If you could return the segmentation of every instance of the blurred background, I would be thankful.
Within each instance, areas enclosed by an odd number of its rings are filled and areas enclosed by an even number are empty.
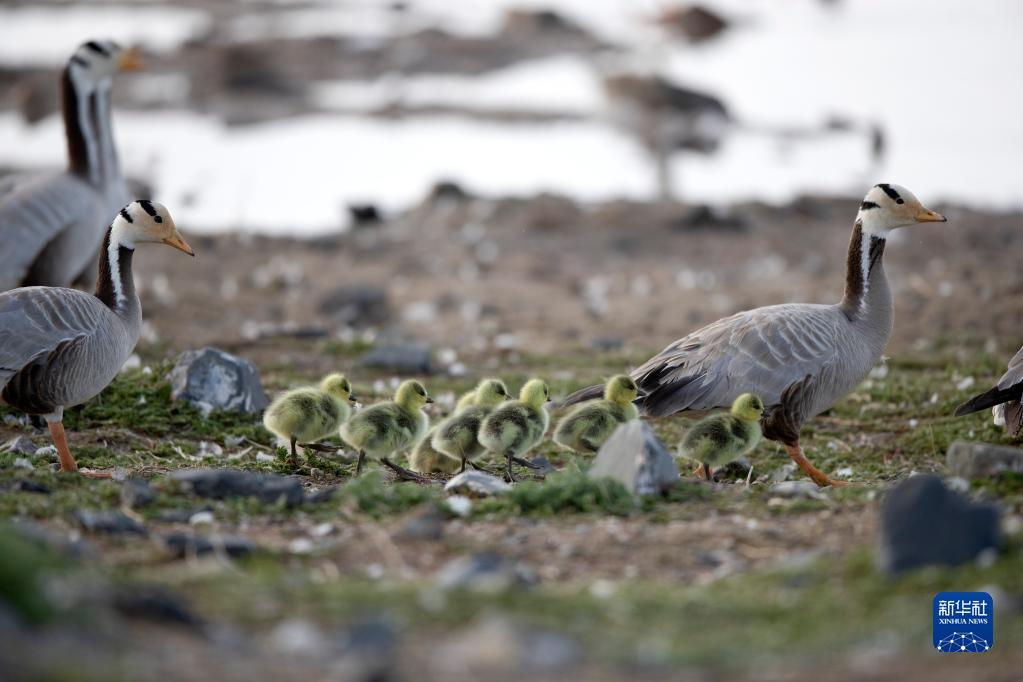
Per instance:
[[[208,342],[241,343],[295,333],[351,340],[361,334],[423,339],[461,352],[578,346],[655,348],[734,309],[782,301],[830,301],[842,295],[845,246],[858,199],[877,181],[901,183],[952,218],[950,226],[905,231],[888,260],[900,315],[894,347],[962,333],[990,344],[1019,329],[1020,313],[1004,295],[1023,286],[1010,246],[1019,240],[1023,175],[1015,170],[1023,136],[1019,119],[1023,49],[1015,38],[1023,8],[1011,0],[988,1],[982,11],[954,0],[917,3],[910,0],[720,0],[700,4],[620,0],[360,1],[42,2],[0,5],[0,171],[62,166],[65,152],[55,77],[73,48],[87,38],[108,37],[143,49],[145,70],[120,75],[114,87],[115,133],[122,161],[139,194],[166,203],[188,234],[228,235],[205,243],[195,265],[152,252],[139,272],[149,314],[148,339],[182,347]],[[960,305],[980,296],[990,307]]]
[[[554,193],[585,202],[657,197],[660,185],[649,152],[652,121],[641,111],[621,122],[623,107],[656,107],[658,94],[606,86],[609,77],[659,77],[717,100],[727,122],[715,127],[702,149],[683,150],[669,158],[671,194],[692,202],[788,201],[806,192],[859,195],[879,178],[899,182],[927,198],[1002,210],[1020,207],[1023,180],[1014,163],[1021,144],[1019,71],[1023,50],[1015,39],[1023,11],[1013,0],[992,0],[980,10],[955,0],[918,3],[911,0],[718,0],[696,5],[656,0],[427,0],[300,2],[221,0],[210,2],[58,2],[2,3],[3,44],[0,48],[0,162],[13,167],[56,165],[64,160],[54,75],[83,38],[105,36],[142,47],[147,56],[145,72],[124,76],[116,87],[117,133],[124,166],[194,230],[311,235],[350,227],[346,205],[372,203],[386,213],[408,208],[442,178],[487,195]],[[697,102],[668,101],[659,117],[700,114]],[[696,122],[683,122],[681,138],[695,137]]]

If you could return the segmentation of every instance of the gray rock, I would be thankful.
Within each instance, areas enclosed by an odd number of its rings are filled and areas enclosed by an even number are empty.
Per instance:
[[[649,425],[640,420],[634,420],[620,426],[600,448],[588,473],[591,478],[609,477],[621,482],[632,492],[643,495],[659,494],[674,486],[680,479],[678,466],[668,449]]]
[[[114,608],[124,616],[135,619],[167,624],[191,627],[196,627],[202,624],[202,620],[194,613],[183,595],[159,586],[135,585],[117,587],[112,599]]]
[[[413,513],[402,523],[401,527],[395,534],[395,538],[399,540],[421,540],[434,541],[439,540],[443,537],[445,517],[438,509],[431,507],[423,511]]]
[[[525,669],[536,671],[546,671],[567,670],[574,666],[581,660],[583,651],[579,642],[559,632],[548,630],[522,633],[520,637],[522,649],[522,662]]]
[[[598,336],[590,340],[590,347],[599,351],[612,351],[621,349],[624,345],[624,339],[620,337],[604,336]]]
[[[30,471],[36,469],[32,462],[28,459],[23,457],[19,457],[14,460],[13,465],[14,468],[22,469]]]
[[[436,580],[438,586],[444,589],[468,589],[476,591],[494,593],[535,583],[537,579],[534,572],[526,565],[492,552],[482,552],[456,558],[444,565],[437,573]]]
[[[34,456],[38,448],[31,439],[23,435],[20,435],[8,441],[3,445],[2,449],[7,452],[17,455]]]
[[[344,324],[356,327],[362,327],[384,323],[389,319],[391,312],[386,291],[379,287],[357,285],[353,286],[343,286],[329,292],[319,302],[319,312],[332,316]]]
[[[49,494],[52,492],[49,487],[41,483],[27,479],[21,479],[15,483],[12,489],[16,491],[27,492],[41,494]]]
[[[81,509],[73,513],[76,520],[88,531],[112,534],[129,534],[146,535],[146,528],[139,522],[120,511],[114,510],[97,510]]]
[[[180,356],[169,377],[172,389],[171,396],[173,400],[183,400],[198,407],[206,414],[215,409],[233,412],[254,413],[262,411],[268,404],[267,396],[261,384],[258,372],[253,364],[246,360],[211,347],[198,350],[187,351]]]
[[[188,523],[196,514],[204,512],[212,512],[213,508],[207,504],[200,507],[191,509],[169,509],[160,511],[157,517],[159,521],[167,523]]]
[[[423,375],[433,373],[433,366],[430,349],[426,345],[416,344],[402,344],[398,345],[384,345],[373,348],[361,357],[360,361],[363,366],[376,368],[403,374]]]
[[[895,573],[929,565],[955,566],[973,560],[986,550],[996,550],[999,539],[999,509],[993,505],[973,502],[965,497],[946,488],[940,478],[932,475],[917,475],[904,480],[889,490],[883,501],[881,514],[879,564],[887,573]]]
[[[151,504],[155,498],[155,494],[149,484],[148,480],[139,478],[130,478],[124,481],[121,491],[121,500],[124,505],[130,508],[139,508]]]
[[[1004,472],[1023,473],[1023,449],[980,443],[957,441],[950,445],[946,455],[947,464],[951,474],[970,480],[995,477]]]
[[[783,481],[771,485],[767,492],[772,495],[787,498],[799,498],[820,500],[829,499],[813,481]]]
[[[304,500],[304,492],[300,482],[295,479],[282,476],[231,469],[197,469],[193,470],[180,470],[173,473],[170,477],[189,489],[196,495],[212,499],[224,499],[232,497],[257,497],[261,502],[272,503],[284,498],[288,506],[299,506]]]
[[[199,556],[221,551],[228,556],[236,558],[246,556],[255,551],[255,545],[247,539],[238,537],[218,537],[214,539],[183,533],[173,533],[164,537],[165,546],[178,558],[194,555]]]
[[[444,488],[445,492],[463,494],[471,496],[486,496],[503,494],[511,490],[511,485],[501,479],[481,471],[468,470],[455,476],[447,482]]]

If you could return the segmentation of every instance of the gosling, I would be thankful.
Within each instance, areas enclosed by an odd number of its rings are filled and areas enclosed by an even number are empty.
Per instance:
[[[483,379],[475,391],[475,404],[450,417],[438,425],[434,432],[431,445],[434,449],[453,461],[460,462],[459,472],[464,472],[468,461],[480,456],[486,450],[478,439],[481,425],[486,417],[500,404],[510,399],[505,383],[497,379]]]
[[[638,408],[632,403],[638,398],[638,389],[634,380],[626,375],[617,375],[607,382],[603,399],[593,400],[580,404],[560,420],[555,430],[553,438],[556,443],[574,451],[594,453],[621,424],[638,418]]]
[[[290,442],[289,465],[297,464],[296,442],[308,443],[317,441],[337,432],[341,425],[349,418],[351,411],[348,403],[357,401],[349,381],[343,374],[330,374],[321,381],[318,387],[304,387],[285,392],[276,398],[267,409],[262,420],[267,429],[282,439]]]
[[[428,430],[422,438],[418,441],[409,458],[409,469],[420,474],[439,473],[455,473],[458,469],[458,461],[439,452],[434,448],[431,441],[438,427],[434,426]],[[476,394],[475,389],[462,395],[456,403],[452,416],[460,413],[475,404]]]
[[[422,384],[412,379],[400,384],[392,401],[381,402],[354,415],[342,425],[340,434],[343,441],[358,452],[356,476],[360,475],[367,455],[380,461],[397,473],[402,480],[425,481],[424,477],[397,465],[387,457],[393,453],[404,451],[413,445],[427,430],[429,421],[427,415],[422,411],[425,406],[434,402]]]
[[[713,414],[701,420],[685,433],[680,445],[683,455],[699,463],[707,480],[711,480],[711,466],[719,467],[734,461],[753,450],[762,437],[760,422],[764,409],[764,405],[760,397],[748,392],[737,397],[733,403],[730,413]]]
[[[506,402],[498,407],[482,421],[478,436],[479,443],[489,452],[506,457],[506,478],[510,481],[515,481],[512,469],[513,460],[541,442],[549,423],[549,416],[543,405],[550,400],[548,385],[541,379],[531,379],[522,387],[518,400]]]

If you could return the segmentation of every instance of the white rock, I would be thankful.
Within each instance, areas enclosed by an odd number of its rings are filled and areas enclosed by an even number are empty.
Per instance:
[[[214,523],[215,519],[214,515],[212,511],[204,510],[191,515],[189,522],[190,525],[210,525]]]
[[[468,516],[472,507],[472,503],[471,499],[463,495],[452,495],[446,499],[446,505],[449,510],[456,515],[462,517]]]

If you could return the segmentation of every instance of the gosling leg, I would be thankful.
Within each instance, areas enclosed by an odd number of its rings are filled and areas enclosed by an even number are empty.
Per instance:
[[[298,464],[298,458],[297,454],[296,445],[297,439],[293,435],[290,439],[290,455],[287,462],[290,466],[294,466]]]
[[[400,480],[417,482],[420,483],[426,483],[431,480],[427,478],[398,465],[389,459],[387,458],[381,458],[381,463],[393,470]]]
[[[365,458],[365,451],[359,451],[356,470],[355,477],[360,477]]]
[[[506,467],[506,473],[505,477],[508,482],[515,482],[516,480],[513,473],[512,466],[514,458],[514,453],[510,450],[507,452]]]

